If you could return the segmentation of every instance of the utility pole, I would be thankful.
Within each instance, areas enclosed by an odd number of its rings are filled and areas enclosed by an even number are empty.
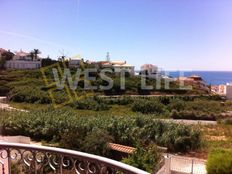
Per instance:
[[[106,60],[107,61],[109,62],[110,60],[110,53],[108,52],[107,51]]]

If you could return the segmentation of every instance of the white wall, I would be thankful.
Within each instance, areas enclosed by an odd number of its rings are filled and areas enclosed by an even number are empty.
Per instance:
[[[14,60],[9,60],[11,61],[6,61],[5,67],[9,69],[37,69],[41,67],[41,61],[30,61]]]
[[[114,67],[114,71],[117,72],[121,72],[122,70],[126,70],[124,71],[131,73],[129,74],[134,75],[135,74],[134,67],[120,67],[116,66],[118,67]]]
[[[228,85],[226,88],[226,95],[227,99],[232,100],[232,85]]]
[[[69,62],[69,67],[72,68],[76,68],[80,66],[82,60],[72,60],[72,58]]]

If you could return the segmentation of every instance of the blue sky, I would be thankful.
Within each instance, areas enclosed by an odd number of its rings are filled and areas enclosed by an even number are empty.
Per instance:
[[[137,69],[144,63],[151,63],[168,70],[232,70],[232,5],[232,0],[48,0],[0,0],[0,47],[10,49],[14,51],[21,49],[29,51],[34,48],[38,48],[42,51],[44,56],[50,55],[54,59],[63,52],[67,55],[71,56],[79,54],[87,59],[94,60],[104,60],[106,56],[106,52],[110,52],[112,60],[126,59],[128,63],[136,65]]]

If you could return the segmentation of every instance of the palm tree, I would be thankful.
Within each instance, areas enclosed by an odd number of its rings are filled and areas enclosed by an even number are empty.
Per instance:
[[[37,60],[38,58],[38,54],[41,54],[41,51],[38,49],[33,49],[35,50],[31,51],[31,54],[30,52],[32,59],[33,59]]]
[[[31,57],[33,61],[35,56],[33,51],[30,52],[30,57]]]

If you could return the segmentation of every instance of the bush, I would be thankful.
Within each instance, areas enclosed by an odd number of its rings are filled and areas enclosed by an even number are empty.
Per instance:
[[[192,102],[188,102],[186,108],[186,110],[197,111],[199,111],[207,113],[220,113],[222,112],[222,108],[220,102],[216,101],[201,100],[197,99]]]
[[[121,161],[127,164],[131,165],[146,171],[150,173],[152,173],[154,170],[156,166],[159,162],[161,160],[161,156],[158,152],[157,147],[154,145],[152,144],[145,148],[141,145],[139,145],[136,147],[136,151],[127,158],[125,158]]]
[[[127,105],[133,103],[133,101],[132,97],[126,96],[122,96],[124,97],[109,98],[97,98],[97,100],[101,101],[99,102],[103,102],[110,105],[118,104],[116,105]]]
[[[186,102],[182,101],[184,100],[176,99],[172,99],[174,100],[171,100],[170,104],[168,106],[169,111],[175,110],[179,111],[184,110],[186,106]]]
[[[232,125],[232,118],[228,118],[220,120],[219,119],[219,123],[227,125]]]
[[[162,104],[157,100],[142,99],[138,99],[133,103],[132,107],[132,111],[136,112],[140,112],[144,114],[161,114],[164,110],[164,105]]]
[[[110,106],[100,100],[95,100],[95,98],[93,97],[90,97],[86,98],[79,100],[72,104],[70,105],[73,107],[77,109],[84,110],[91,110],[98,111],[109,110]]]
[[[45,110],[31,111],[27,113],[23,112],[1,112],[0,123],[1,131],[2,135],[19,135],[28,136],[35,140],[39,141],[43,140],[54,143],[58,143],[60,147],[71,149],[84,151],[90,153],[111,157],[112,154],[110,154],[107,148],[107,143],[112,142],[119,144],[136,147],[138,142],[143,142],[144,145],[138,147],[136,153],[131,155],[131,156],[123,162],[127,163],[148,171],[152,171],[159,160],[159,155],[156,150],[156,147],[148,146],[150,144],[156,144],[160,146],[167,147],[169,152],[184,152],[199,148],[201,141],[200,131],[190,126],[181,125],[154,120],[154,117],[150,116],[142,116],[144,115],[126,117],[124,116],[100,115],[94,116],[78,116],[76,113],[69,109],[55,109],[49,108]]]
[[[51,100],[47,92],[40,90],[40,88],[39,87],[21,86],[19,87],[17,87],[10,91],[9,98],[11,101],[18,102],[35,103],[45,104],[51,103]]]
[[[5,86],[4,87],[1,83],[0,86],[1,84],[0,89],[0,96],[4,96],[8,94],[9,90],[9,88]]]
[[[190,111],[184,110],[179,112],[175,110],[174,109],[171,113],[171,118],[175,119],[179,119],[194,120],[208,120],[215,121],[217,117],[216,115],[212,114],[202,113],[204,112]]]
[[[83,142],[81,149],[83,151],[89,153],[103,156],[107,156],[108,152],[109,154],[108,143],[110,143],[114,141],[113,137],[109,135],[110,134],[106,131],[101,129],[96,129],[98,130],[94,130],[86,136]]]
[[[216,150],[214,150],[209,154],[207,164],[206,163],[207,173],[210,174],[231,174],[232,172],[232,150],[218,149]]]

